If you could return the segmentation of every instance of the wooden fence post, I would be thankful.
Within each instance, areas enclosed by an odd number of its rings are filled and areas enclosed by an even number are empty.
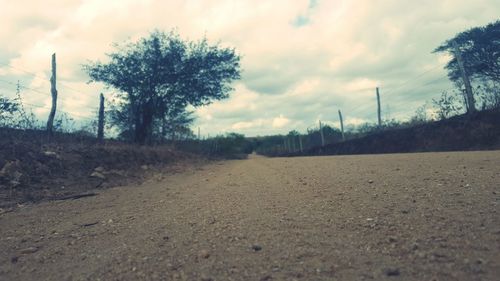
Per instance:
[[[325,140],[323,131],[323,127],[321,121],[319,121],[319,127],[321,138],[321,143],[323,147],[325,144]]]
[[[52,54],[52,60],[51,64],[52,70],[52,75],[50,80],[51,86],[52,105],[51,108],[48,118],[47,125],[46,129],[49,135],[49,136],[53,134],[53,124],[57,106],[57,97],[58,93],[56,87],[56,53]]]
[[[381,109],[381,104],[380,100],[379,87],[376,88],[377,105],[378,122],[378,127],[381,128],[382,126]]]
[[[343,118],[341,111],[342,110],[338,110],[339,117],[340,121],[341,131],[342,136],[342,140],[345,141],[344,129]]]
[[[98,129],[97,136],[98,142],[102,143],[104,139],[104,97],[102,93],[100,95],[99,111],[98,116]]]

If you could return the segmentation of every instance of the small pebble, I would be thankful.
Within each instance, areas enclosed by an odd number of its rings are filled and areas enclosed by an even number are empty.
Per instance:
[[[206,259],[210,257],[210,253],[206,250],[202,250],[200,251],[198,256],[201,258],[202,258]]]
[[[38,248],[36,247],[29,247],[24,249],[23,249],[19,252],[22,254],[27,254],[34,253],[38,251]]]
[[[397,238],[393,236],[389,236],[387,239],[387,240],[389,243],[393,243],[397,242]]]
[[[262,247],[259,245],[256,244],[252,245],[251,249],[252,247],[252,251],[253,250],[256,252],[262,250]]]
[[[400,274],[400,272],[398,268],[388,268],[384,271],[387,276],[399,276]]]
[[[267,281],[272,280],[272,276],[270,275],[267,275],[263,276],[261,279],[260,277],[260,281]]]

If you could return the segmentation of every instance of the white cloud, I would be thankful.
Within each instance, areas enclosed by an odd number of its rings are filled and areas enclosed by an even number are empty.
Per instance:
[[[230,127],[234,130],[238,130],[247,129],[258,127],[263,125],[264,120],[260,119],[255,120],[235,123]]]
[[[281,113],[280,116],[277,117],[272,120],[272,126],[275,128],[282,128],[290,123],[290,120],[282,115]]]

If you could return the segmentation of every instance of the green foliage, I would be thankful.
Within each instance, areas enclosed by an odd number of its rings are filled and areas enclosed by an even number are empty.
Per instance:
[[[0,126],[5,126],[11,123],[15,117],[16,112],[18,111],[20,106],[18,102],[15,100],[9,99],[6,97],[0,96]]]
[[[500,82],[495,82],[484,80],[482,82],[474,91],[477,95],[478,101],[481,106],[481,110],[500,109]]]
[[[6,127],[24,129],[36,129],[37,124],[37,120],[32,112],[27,113],[24,109],[18,90],[17,98],[11,99],[0,95],[0,127]]]
[[[141,144],[152,141],[155,123],[158,124],[158,120],[172,120],[172,116],[183,113],[188,105],[197,106],[206,105],[215,100],[227,98],[229,93],[232,89],[230,83],[234,80],[240,78],[240,58],[233,49],[223,48],[218,45],[210,45],[206,39],[195,42],[183,41],[176,32],[172,31],[168,33],[155,31],[148,36],[134,43],[129,43],[122,46],[116,45],[116,51],[108,55],[109,63],[92,62],[84,66],[92,81],[101,82],[120,91],[121,102],[114,109],[114,115],[111,120],[116,124],[122,132],[127,131],[134,136],[134,141]]]
[[[452,81],[457,81],[461,79],[461,76],[457,60],[454,53],[453,42],[456,42],[462,55],[465,67],[469,75],[473,78],[485,78],[494,81],[500,81],[500,20],[481,27],[476,27],[460,33],[445,42],[434,50],[434,52],[445,52],[450,54],[454,57],[446,66],[449,77]]]
[[[416,125],[423,124],[431,120],[431,118],[428,113],[428,105],[426,102],[425,104],[417,108],[414,114],[410,119],[409,124],[412,125]]]
[[[432,101],[437,113],[438,117],[440,120],[447,119],[451,117],[460,113],[462,109],[462,108],[459,104],[457,96],[457,94],[450,94],[446,91],[443,91],[439,99],[433,99]]]
[[[491,86],[491,84],[498,86],[500,81],[500,20],[481,27],[476,27],[463,32],[459,33],[454,37],[446,41],[435,49],[434,52],[451,54],[452,58],[445,67],[448,72],[448,77],[453,81],[460,90],[463,86],[462,75],[456,54],[455,44],[457,45],[458,51],[461,55],[464,67],[466,73],[473,82],[480,85],[480,91],[474,91],[476,98],[482,99],[482,109],[493,108],[498,108],[498,91],[489,91],[496,88]],[[462,103],[467,104],[465,98]]]
[[[58,113],[55,118],[53,127],[54,131],[66,133],[70,133],[78,130],[76,126],[77,126],[75,121],[72,117],[67,114],[63,112],[62,113]]]
[[[169,139],[174,140],[181,139],[196,138],[189,126],[194,122],[193,111],[182,111],[178,113],[171,113],[158,120],[154,126],[156,130],[155,135],[157,139]]]
[[[251,145],[246,139],[243,134],[233,133],[228,133],[222,136],[218,136],[211,140],[214,147],[214,152],[219,155],[232,156],[245,155],[251,153],[252,150]]]
[[[321,146],[322,142],[321,137],[321,133],[319,128],[309,128],[306,134],[302,134],[295,130],[290,131],[287,135],[274,135],[254,138],[254,150],[259,154],[272,156],[293,153],[299,153],[302,145],[302,150],[304,151],[313,147]],[[326,144],[334,143],[342,141],[342,135],[340,130],[325,124],[322,126],[324,138]]]
[[[234,159],[238,158],[239,159],[244,158],[249,154],[253,152],[255,144],[253,139],[246,138],[244,135],[236,133],[229,133],[202,140],[187,139],[179,142],[175,142],[176,147],[182,150],[213,157],[220,157]]]

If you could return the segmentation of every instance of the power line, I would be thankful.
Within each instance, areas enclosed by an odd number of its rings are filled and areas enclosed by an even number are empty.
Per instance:
[[[440,77],[440,78],[432,80],[419,86],[418,88],[414,88],[406,90],[402,90],[398,91],[400,94],[405,93],[403,94],[409,93],[413,93],[422,91],[430,86],[434,86],[432,85],[437,83],[436,82],[446,79],[448,79],[445,77]],[[454,87],[450,88],[444,90],[453,89],[453,88]]]
[[[442,67],[442,65],[438,65],[434,67],[421,73],[418,75],[408,80],[407,80],[400,84],[395,87],[384,93],[386,95],[393,92],[398,89],[407,84],[420,78],[426,74],[427,74],[436,70],[440,67]]]
[[[50,95],[46,92],[40,91],[40,90],[21,85],[20,87],[21,91],[23,89],[31,90],[30,91],[48,96]],[[0,79],[0,82],[6,83],[17,87],[19,85],[16,83],[14,83],[6,80]],[[65,98],[58,96],[58,99],[63,101],[66,102],[71,102],[71,101]],[[91,109],[94,109],[94,107],[88,106],[81,106],[83,107]]]
[[[440,78],[432,80],[422,85],[422,87],[434,84],[435,83],[444,79],[448,80],[448,78],[446,77],[440,77]]]
[[[80,114],[63,110],[59,108],[57,111],[60,112],[64,113],[71,116],[78,116],[78,117],[90,120],[93,120],[93,118]],[[50,107],[49,106],[45,106],[29,103],[22,101],[21,101],[23,105],[31,106],[32,107],[39,108],[50,109]],[[4,80],[0,80],[0,81],[7,82],[10,84],[12,84],[13,83]],[[96,108],[92,108],[90,109],[94,109]],[[86,107],[89,108],[91,107]]]
[[[49,81],[48,81],[46,77],[43,77],[33,72],[30,72],[26,70],[16,67],[13,66],[7,63],[0,63],[0,65],[2,65],[10,68],[16,70],[23,72],[32,76],[40,79],[49,83],[51,82]]]
[[[18,70],[30,75],[43,81],[47,83],[51,83],[50,82],[46,77],[43,77],[33,72],[28,71],[21,68],[12,66],[11,64],[5,63],[0,63],[0,65],[3,65],[12,69]],[[77,93],[83,94],[81,91],[67,85],[67,83],[63,81],[58,81],[58,85],[59,84],[63,87],[71,90]]]
[[[58,109],[57,112],[63,113],[68,115],[71,116],[76,116],[81,118],[90,120],[94,120],[93,118],[76,113],[72,112],[69,112],[64,110]],[[23,102],[23,105],[26,105],[32,107],[46,109],[50,109],[50,107],[49,106],[45,106],[37,105],[29,103]]]

